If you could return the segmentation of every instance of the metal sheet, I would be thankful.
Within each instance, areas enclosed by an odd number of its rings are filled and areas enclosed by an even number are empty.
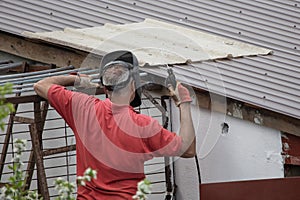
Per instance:
[[[108,52],[121,49],[131,50],[136,54],[141,65],[145,65],[180,64],[191,62],[199,62],[207,60],[213,60],[217,59],[270,54],[271,50],[252,45],[223,37],[213,35],[172,24],[146,18],[143,22],[121,25],[106,24],[102,27],[97,27],[81,29],[77,29],[65,28],[64,31],[60,31],[36,33],[24,32],[23,35],[28,37],[42,40],[53,43],[71,47],[85,51],[103,54],[103,52]]]
[[[285,161],[284,163],[287,164],[296,165],[300,166],[300,139],[299,137],[288,134],[283,134],[282,137],[282,144],[283,150],[282,154]]]
[[[291,200],[295,200],[299,198],[300,194],[299,186],[300,182],[300,178],[293,178],[269,179],[264,180],[250,181],[228,182],[219,183],[203,184],[200,187],[200,199],[203,200],[252,200],[256,199],[263,200],[287,200],[287,199]]]

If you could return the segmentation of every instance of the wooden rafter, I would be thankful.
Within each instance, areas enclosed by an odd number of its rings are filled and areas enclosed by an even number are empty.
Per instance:
[[[82,63],[86,60],[88,54],[87,52],[77,51],[78,50],[68,48],[68,49],[60,47],[61,46],[56,46],[52,44],[41,42],[37,40],[33,40],[27,39],[23,37],[17,36],[0,31],[0,50],[14,55],[37,61],[44,63],[53,64],[60,67],[65,66],[72,65],[78,68],[80,67]],[[99,63],[99,58],[95,57],[95,64]],[[89,63],[91,66],[92,61],[90,59]]]

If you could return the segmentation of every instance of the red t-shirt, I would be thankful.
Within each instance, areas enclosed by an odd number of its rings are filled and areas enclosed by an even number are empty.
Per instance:
[[[53,85],[48,92],[48,98],[50,103],[63,118],[73,131],[76,139],[77,175],[82,176],[85,170],[89,167],[97,171],[97,178],[87,183],[86,187],[80,186],[77,192],[77,199],[111,199],[115,200],[124,199],[130,199],[136,193],[137,187],[137,183],[145,178],[144,171],[144,162],[154,157],[163,156],[178,156],[182,143],[181,137],[165,129],[154,119],[146,115],[136,113],[131,106],[114,104],[108,99],[103,101],[97,98],[81,93],[70,91],[61,86]]]

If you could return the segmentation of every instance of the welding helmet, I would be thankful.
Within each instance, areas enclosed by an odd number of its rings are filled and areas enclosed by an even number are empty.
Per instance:
[[[100,82],[107,90],[111,91],[115,90],[120,89],[126,86],[132,78],[134,80],[135,84],[135,97],[130,103],[131,107],[136,107],[141,105],[141,90],[142,92],[141,86],[138,61],[136,57],[132,52],[124,50],[117,50],[119,51],[114,51],[107,54],[102,58],[100,66]],[[128,69],[129,73],[127,79],[116,85],[107,85],[107,84],[103,82],[103,75],[107,69],[117,64]]]

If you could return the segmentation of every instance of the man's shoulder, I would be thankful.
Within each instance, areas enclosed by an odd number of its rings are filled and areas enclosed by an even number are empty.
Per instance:
[[[72,94],[72,91],[67,90],[67,88],[63,86],[54,84],[49,88],[48,95],[49,96],[58,96],[62,94],[63,93],[67,93]]]
[[[77,103],[89,102],[93,102],[99,100],[98,98],[91,95],[86,94],[81,92],[71,90],[63,86],[58,85],[54,85],[49,89],[48,96],[50,100],[53,99],[66,101],[68,100],[73,102],[74,103],[79,102]]]
[[[58,85],[54,84],[49,88],[47,95],[47,97],[51,105],[53,104],[57,104],[57,103],[65,101],[67,99],[71,99],[72,94],[69,92],[67,92],[66,88],[63,86]]]
[[[147,126],[151,124],[154,125],[152,124],[158,125],[158,121],[152,117],[145,114],[135,113],[133,118],[138,125],[143,126]]]

